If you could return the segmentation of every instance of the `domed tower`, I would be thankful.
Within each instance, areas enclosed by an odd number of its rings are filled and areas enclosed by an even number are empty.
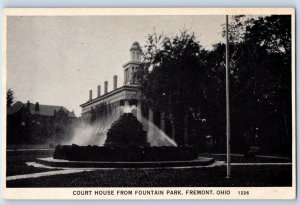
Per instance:
[[[129,85],[136,84],[135,73],[138,67],[141,63],[141,58],[142,50],[139,43],[138,42],[134,42],[131,47],[129,51],[130,51],[130,61],[124,65],[123,64],[124,72],[124,83],[125,85]]]

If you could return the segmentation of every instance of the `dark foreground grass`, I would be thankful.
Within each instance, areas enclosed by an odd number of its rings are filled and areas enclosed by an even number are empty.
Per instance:
[[[266,157],[263,155],[259,155],[259,154],[253,157],[246,157],[242,154],[238,155],[233,154],[232,156],[231,154],[231,162],[234,163],[285,163],[292,162],[292,158],[273,156],[275,157],[269,156],[271,157]],[[201,154],[202,157],[206,157],[213,158],[217,161],[227,161],[227,157],[226,154],[212,154],[204,153],[206,154]]]
[[[239,187],[243,186],[248,187],[292,186],[292,166],[288,165],[263,165],[259,166],[232,166],[232,179],[226,179],[226,166],[216,167],[197,168],[177,169],[127,169],[105,170],[100,170],[73,174],[52,176],[21,180],[7,181],[7,187],[218,187],[222,186],[227,187]]]
[[[216,167],[177,169],[166,168],[158,169],[127,169],[101,170],[64,175],[60,175],[20,180],[7,181],[7,187],[204,187],[237,186],[259,187],[270,186],[291,186],[292,182],[292,165],[270,165],[250,166],[240,165],[238,166],[232,166],[232,178],[229,180],[225,178],[226,174],[226,166]],[[53,150],[33,150],[29,151],[15,151],[7,152],[7,176],[52,171],[44,168],[35,168],[26,165],[26,162],[33,162],[36,158],[51,157],[53,154]],[[284,159],[277,159],[257,157],[251,159],[240,156],[232,156],[232,163],[267,163],[290,162],[292,160]],[[207,155],[200,156],[213,157],[217,160],[223,161],[226,160],[226,155]]]
[[[43,168],[37,168],[26,165],[26,162],[31,162],[35,161],[36,158],[50,157],[52,156],[54,151],[52,150],[30,150],[28,151],[8,151],[6,152],[7,156],[7,160],[6,165],[7,165],[6,170],[6,174],[7,176],[11,176],[25,174],[37,173],[42,172],[49,171],[49,169]]]

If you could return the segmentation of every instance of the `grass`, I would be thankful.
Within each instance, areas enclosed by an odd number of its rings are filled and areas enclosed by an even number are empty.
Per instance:
[[[73,174],[44,177],[32,179],[27,179],[11,181],[7,181],[7,187],[218,187],[222,186],[229,187],[242,187],[240,186],[252,187],[291,186],[292,180],[291,173],[292,167],[288,165],[282,166],[267,165],[265,166],[238,166],[232,166],[232,179],[226,179],[226,167],[224,166],[219,167],[179,169],[127,169],[105,170],[100,170],[89,172],[85,172]]]
[[[244,186],[248,187],[281,186],[291,186],[292,182],[292,165],[271,165],[249,166],[240,165],[238,166],[232,166],[232,179],[225,179],[226,173],[226,166],[180,169],[165,168],[157,169],[127,169],[101,170],[72,174],[52,176],[19,180],[7,181],[7,187],[211,187],[218,187],[222,186],[229,187],[237,187]],[[53,154],[52,150],[34,150],[30,151],[19,151],[7,152],[7,176],[43,172],[50,169],[29,167],[25,163],[33,160],[38,157],[49,157]],[[252,162],[259,163],[284,162],[291,162],[290,160],[284,159],[274,159],[258,157],[252,158],[247,158],[239,156],[232,156],[232,162],[235,163],[241,162],[248,163]],[[207,155],[202,156],[212,157],[222,161],[226,160],[226,155]]]
[[[53,150],[32,150],[30,151],[7,151],[7,162],[6,175],[9,176],[19,175],[23,174],[27,174],[43,172],[49,171],[49,169],[43,168],[37,168],[26,165],[26,162],[33,162],[36,158],[45,157],[49,157],[53,155]]]
[[[238,156],[233,154],[232,156],[231,154],[231,162],[234,163],[285,163],[292,162],[292,160],[288,158],[285,157],[281,158],[276,156],[276,157],[273,158],[261,157],[258,153],[257,156],[248,158],[243,156]],[[200,156],[204,157],[215,158],[215,160],[220,161],[227,161],[226,156],[227,158],[226,154],[203,154]]]

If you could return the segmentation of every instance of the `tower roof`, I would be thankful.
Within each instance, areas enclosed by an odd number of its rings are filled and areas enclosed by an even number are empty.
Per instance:
[[[138,50],[141,51],[142,50],[140,46],[139,42],[135,41],[132,45],[130,49],[130,51],[134,50]]]

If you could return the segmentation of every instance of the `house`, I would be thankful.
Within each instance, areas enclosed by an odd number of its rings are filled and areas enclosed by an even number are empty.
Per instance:
[[[71,127],[74,122],[78,120],[73,111],[71,112],[62,106],[46,105],[42,105],[37,102],[34,104],[27,101],[27,103],[23,103],[17,100],[7,111],[7,144],[41,144],[58,143],[65,136],[63,135],[71,134],[72,130]]]

